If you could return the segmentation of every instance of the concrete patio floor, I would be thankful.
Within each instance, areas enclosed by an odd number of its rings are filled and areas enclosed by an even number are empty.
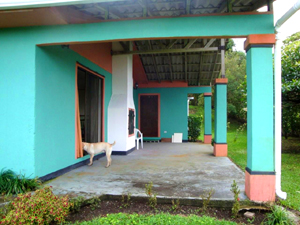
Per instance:
[[[105,168],[106,162],[105,156],[94,162],[93,166],[83,166],[73,170],[47,183],[52,186],[55,194],[66,194],[86,196],[93,195],[120,195],[130,193],[134,196],[145,197],[145,184],[153,181],[153,189],[158,197],[171,198],[200,199],[199,195],[212,188],[216,191],[212,198],[214,200],[233,200],[233,195],[230,190],[234,179],[237,183],[241,191],[240,198],[241,200],[245,199],[244,190],[245,175],[239,168],[226,157],[213,157],[213,146],[196,143],[184,143],[180,144],[166,143],[144,143],[144,148],[133,152],[126,156],[112,156],[112,164],[109,168]]]

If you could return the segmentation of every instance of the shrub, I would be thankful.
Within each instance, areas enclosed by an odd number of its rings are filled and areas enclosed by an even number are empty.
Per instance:
[[[58,197],[52,193],[52,187],[46,187],[40,190],[36,190],[34,194],[29,193],[25,194],[19,194],[17,198],[14,199],[10,206],[12,210],[1,220],[0,224],[48,224],[54,221],[59,223],[63,223],[69,211],[71,205],[68,201],[68,196],[62,197]]]
[[[240,191],[238,186],[235,180],[234,180],[230,190],[234,195],[234,200],[235,200],[234,204],[232,208],[232,217],[235,218],[236,218],[240,209],[239,197]]]
[[[203,202],[203,204],[202,208],[204,212],[206,211],[210,202],[212,196],[214,195],[215,191],[212,187],[211,189],[206,191],[202,194],[200,196]]]
[[[157,202],[156,193],[153,193],[153,184],[151,181],[149,184],[145,184],[145,188],[146,188],[145,192],[146,194],[149,198],[149,206],[154,209],[156,208],[157,204]]]
[[[189,116],[188,119],[188,135],[190,140],[191,138],[191,141],[195,142],[199,136],[201,131],[201,125],[203,118],[203,116]]]
[[[275,225],[279,224],[286,225],[293,225],[294,223],[290,217],[288,215],[287,211],[283,208],[279,206],[275,205],[271,208],[272,212],[267,214],[265,219],[264,224],[269,225]]]
[[[40,187],[41,183],[37,178],[33,179],[26,178],[25,175],[20,174],[20,175],[15,174],[12,170],[6,170],[2,169],[0,172],[0,194],[5,195],[25,193],[25,192],[35,190]]]

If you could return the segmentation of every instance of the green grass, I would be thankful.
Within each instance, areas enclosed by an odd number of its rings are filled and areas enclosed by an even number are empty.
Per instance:
[[[121,225],[130,224],[149,225],[153,224],[168,225],[194,224],[219,225],[233,225],[237,223],[223,220],[217,220],[213,218],[205,216],[201,217],[193,215],[188,216],[172,215],[163,213],[154,215],[147,215],[129,214],[119,213],[117,214],[109,214],[105,217],[100,217],[95,219],[91,221],[78,222],[74,224],[87,225],[96,225],[100,224]]]

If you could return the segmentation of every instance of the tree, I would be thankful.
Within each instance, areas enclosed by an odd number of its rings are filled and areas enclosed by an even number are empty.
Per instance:
[[[300,136],[300,31],[287,38],[284,42],[284,45],[282,51],[282,113],[282,123],[283,133],[286,138],[291,135],[292,136]]]
[[[244,52],[236,51],[232,51],[230,50],[226,52],[225,60],[226,70],[226,76],[228,79],[228,95],[227,99],[228,103],[228,116],[232,118],[236,119],[242,122],[246,122],[246,113],[245,109],[247,106],[246,97],[247,99],[246,78],[246,56]]]

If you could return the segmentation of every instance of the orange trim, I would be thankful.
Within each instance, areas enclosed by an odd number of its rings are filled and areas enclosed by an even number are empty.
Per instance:
[[[140,123],[141,125],[140,120],[141,122],[140,113],[141,115],[140,110],[140,98],[141,96],[152,95],[157,95],[158,97],[158,137],[160,137],[160,94],[158,93],[148,93],[146,94],[138,94],[138,117],[139,131],[140,129]]]
[[[79,103],[79,97],[77,81],[78,76],[77,69],[77,65],[76,63],[75,70],[75,159],[82,157],[83,157],[82,139],[81,130],[80,118]]]
[[[102,114],[101,117],[101,130],[102,134],[101,137],[101,141],[105,141],[105,131],[104,127],[105,127],[104,123],[105,113],[104,106],[105,108],[105,77],[90,69],[84,66],[77,62],[76,63],[75,69],[76,73],[75,79],[76,77],[75,84],[75,91],[76,89],[75,97],[76,101],[75,102],[75,110],[76,108],[75,115],[75,120],[77,124],[75,124],[75,146],[76,158],[84,157],[83,156],[82,142],[81,133],[80,121],[79,102],[79,97],[77,83],[78,73],[77,75],[78,68],[81,68],[97,76],[101,79],[102,79],[102,94],[101,98],[102,102],[101,109]]]
[[[253,201],[261,201],[266,202],[270,201],[274,202],[275,200],[275,175],[252,175],[247,172],[246,170],[245,175],[245,190],[246,194],[252,202]]]
[[[258,45],[271,44],[275,44],[276,40],[275,34],[252,34],[248,36],[244,44],[244,49],[246,50],[249,46],[250,45]]]
[[[215,84],[227,84],[228,82],[228,78],[218,78],[215,80]]]
[[[204,93],[204,96],[212,96],[212,93]]]
[[[214,143],[214,156],[219,157],[227,157],[227,151],[228,153],[227,144],[220,144]]]
[[[172,81],[174,82],[168,81],[161,81],[160,83],[158,82],[149,81],[148,84],[139,84],[139,88],[162,88],[179,87],[188,87],[188,83],[183,81]]]
[[[111,42],[108,42],[104,43],[95,43],[91,44],[91,43],[78,44],[70,45],[70,49],[76,52],[84,57],[88,59],[92,62],[96,64],[110,73],[112,73],[112,56],[111,54],[112,44]]]

